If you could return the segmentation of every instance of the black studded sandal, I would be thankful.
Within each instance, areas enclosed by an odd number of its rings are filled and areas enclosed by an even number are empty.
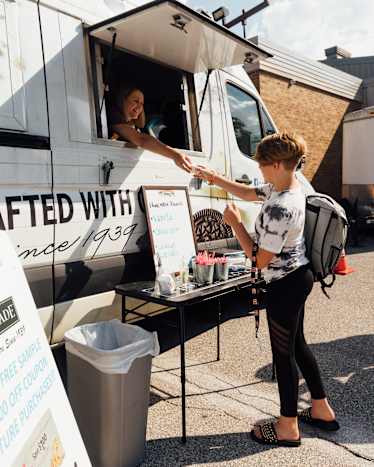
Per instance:
[[[326,431],[335,431],[339,430],[340,426],[337,420],[327,421],[320,419],[313,418],[311,414],[311,407],[310,407],[306,409],[305,409],[298,413],[298,417],[299,421],[317,428],[319,428]]]
[[[270,445],[286,447],[298,447],[301,443],[301,439],[295,440],[279,440],[273,423],[268,423],[259,426],[261,434],[261,438],[256,435],[254,430],[251,431],[251,436],[252,440],[260,444],[266,445]]]

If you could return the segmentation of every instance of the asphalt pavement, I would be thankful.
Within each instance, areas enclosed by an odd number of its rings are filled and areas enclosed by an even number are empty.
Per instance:
[[[252,442],[249,435],[254,423],[272,419],[279,415],[279,401],[276,382],[271,381],[271,354],[265,314],[262,315],[259,339],[255,338],[253,317],[248,317],[226,322],[221,329],[221,361],[216,361],[216,331],[212,330],[189,341],[186,347],[187,365],[187,420],[188,440],[185,446],[180,443],[181,425],[179,362],[179,349],[175,348],[155,358],[153,362],[151,396],[147,433],[146,466],[260,466],[301,466],[305,467],[354,466],[374,466],[374,238],[361,240],[361,246],[349,249],[348,264],[357,270],[348,276],[339,276],[330,292],[331,300],[326,299],[317,283],[307,303],[305,333],[319,363],[329,397],[342,427],[339,432],[330,434],[302,426],[302,446],[298,448],[275,448],[263,447]],[[304,380],[300,379],[300,407],[308,407],[309,397]]]

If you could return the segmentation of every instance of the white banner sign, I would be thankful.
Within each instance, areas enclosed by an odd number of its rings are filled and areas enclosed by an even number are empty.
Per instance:
[[[0,452],[0,467],[90,467],[91,463],[88,457],[68,400],[34,303],[22,266],[5,232],[0,232]]]

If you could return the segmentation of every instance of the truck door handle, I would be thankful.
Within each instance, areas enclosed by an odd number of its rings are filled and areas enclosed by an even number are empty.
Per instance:
[[[114,169],[114,165],[112,161],[107,161],[102,164],[101,168],[103,172],[103,185],[108,185],[109,183],[109,179],[111,171]]]
[[[248,185],[250,185],[252,184],[252,180],[249,179],[248,175],[244,174],[243,174],[241,178],[239,178],[235,179],[236,182]]]

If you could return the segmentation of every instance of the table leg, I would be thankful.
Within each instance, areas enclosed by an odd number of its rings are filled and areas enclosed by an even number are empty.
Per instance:
[[[179,317],[179,322],[180,344],[181,371],[181,377],[182,399],[182,442],[186,444],[186,404],[185,381],[186,381],[185,374],[185,322],[184,309],[183,305],[178,307]]]
[[[221,360],[220,359],[220,330],[221,312],[221,302],[220,298],[218,298],[218,302],[217,319],[217,361]]]
[[[125,323],[126,321],[126,316],[127,312],[126,307],[126,296],[122,295],[122,306],[121,311],[122,319],[122,323]]]

